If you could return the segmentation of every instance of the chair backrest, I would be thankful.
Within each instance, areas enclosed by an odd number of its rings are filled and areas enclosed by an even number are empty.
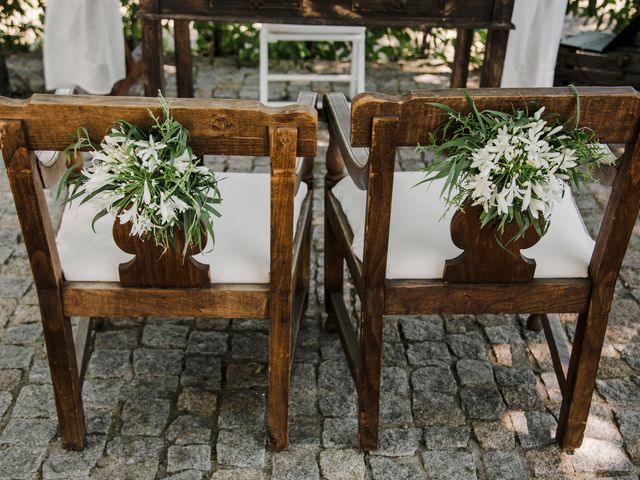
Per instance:
[[[429,135],[447,120],[447,113],[428,103],[433,102],[444,104],[458,111],[468,112],[467,102],[461,89],[436,91],[415,91],[402,96],[391,96],[375,93],[358,95],[352,102],[351,147],[369,147],[367,208],[364,255],[366,281],[369,285],[382,286],[388,245],[391,201],[396,147],[424,145],[428,143]],[[640,96],[632,87],[585,87],[577,89],[580,101],[580,126],[592,129],[602,143],[625,144],[625,154],[619,159],[612,192],[598,236],[590,267],[590,276],[594,282],[615,282],[640,206],[640,145],[637,140],[640,116]],[[490,89],[468,90],[479,110],[489,109],[507,112],[531,102],[546,107],[546,111],[557,113],[561,121],[576,116],[576,97],[572,90],[563,87],[540,89]],[[367,268],[367,258],[375,258],[376,267]]]
[[[85,127],[92,141],[99,143],[117,120],[124,120],[145,128],[151,124],[150,111],[159,116],[162,111],[154,98],[35,95],[25,100],[0,98],[0,144],[32,266],[39,261],[34,256],[46,255],[51,259],[41,276],[34,270],[36,285],[43,278],[38,287],[50,288],[58,285],[61,277],[58,254],[42,190],[56,184],[67,166],[62,155],[54,162],[42,163],[32,153],[37,150],[61,150],[74,141],[77,128]],[[314,157],[316,153],[317,133],[317,113],[313,107],[300,105],[278,108],[265,107],[254,101],[202,99],[167,99],[173,117],[187,128],[190,133],[189,143],[195,154],[212,154],[258,156],[270,156],[271,163],[271,252],[290,251],[293,240],[293,206],[296,184],[296,157]]]

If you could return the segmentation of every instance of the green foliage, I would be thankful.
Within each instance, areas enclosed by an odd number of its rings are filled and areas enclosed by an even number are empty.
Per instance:
[[[612,28],[616,31],[620,31],[630,22],[634,15],[640,14],[640,0],[570,0],[569,5],[569,11],[579,16],[587,18],[592,18],[596,20],[598,29]]]

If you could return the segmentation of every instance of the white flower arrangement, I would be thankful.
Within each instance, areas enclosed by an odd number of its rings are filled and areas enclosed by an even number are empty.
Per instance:
[[[185,244],[182,254],[186,255],[188,248],[193,245],[202,250],[208,234],[214,239],[212,218],[221,216],[216,207],[221,201],[217,178],[192,152],[188,144],[188,131],[170,116],[169,107],[160,94],[158,100],[162,108],[163,116],[162,120],[149,113],[153,120],[152,126],[146,131],[126,121],[118,121],[116,126],[97,146],[90,141],[87,130],[83,128],[78,129],[76,142],[68,146],[65,153],[69,162],[73,151],[90,149],[91,161],[79,174],[74,167],[69,168],[61,180],[58,190],[59,196],[64,185],[69,183],[70,191],[67,202],[78,200],[82,203],[88,202],[95,207],[96,213],[91,226],[99,219],[108,214],[114,215],[121,224],[131,223],[130,235],[153,241],[164,248],[175,247],[174,228],[184,232]]]
[[[546,108],[538,108],[531,117],[527,110],[513,110],[512,114],[490,110],[479,111],[470,96],[465,91],[470,113],[465,116],[444,104],[434,103],[430,104],[446,111],[449,119],[429,138],[437,159],[425,170],[426,178],[422,183],[445,177],[442,195],[449,208],[462,209],[465,202],[482,206],[481,227],[496,221],[499,234],[504,234],[505,224],[516,221],[519,232],[509,242],[521,237],[532,226],[541,237],[545,233],[554,207],[562,198],[567,185],[579,188],[581,183],[593,181],[592,171],[596,166],[613,162],[601,145],[594,143],[595,137],[592,131],[578,127],[580,106],[576,91],[576,118],[570,120],[575,125],[561,124],[555,117],[551,122],[543,117]]]

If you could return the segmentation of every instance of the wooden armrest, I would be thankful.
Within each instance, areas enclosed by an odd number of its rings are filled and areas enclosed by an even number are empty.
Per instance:
[[[367,190],[369,170],[369,148],[356,148],[352,147],[350,142],[351,112],[345,96],[341,93],[329,93],[324,96],[323,105],[331,137],[331,142],[335,142],[336,145],[349,174],[356,185],[363,190]]]
[[[295,192],[297,193],[301,181],[305,182],[310,186],[312,186],[313,180],[313,173],[314,157],[298,157],[296,160],[296,176],[297,174]],[[297,101],[298,104],[303,105],[310,106],[315,108],[317,100],[317,93],[308,91],[303,91],[299,93]]]

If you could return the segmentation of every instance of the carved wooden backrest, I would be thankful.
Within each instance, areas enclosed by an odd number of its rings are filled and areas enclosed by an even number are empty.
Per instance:
[[[626,144],[625,153],[619,161],[613,191],[597,241],[590,267],[591,277],[603,262],[615,266],[616,275],[628,241],[625,233],[616,242],[615,247],[607,247],[614,236],[610,234],[618,228],[627,233],[629,223],[637,217],[638,207],[635,197],[640,178],[640,151],[637,144],[640,109],[640,96],[632,87],[578,87],[580,102],[580,126],[593,129],[602,143]],[[428,103],[439,102],[461,112],[468,112],[466,98],[461,90],[443,90],[439,91],[415,91],[402,96],[391,96],[380,94],[361,94],[354,98],[352,105],[351,141],[352,147],[372,147],[370,170],[377,156],[372,150],[375,143],[374,127],[381,118],[393,119],[397,123],[396,146],[414,146],[427,144],[430,134],[448,119],[445,111]],[[529,281],[533,279],[535,264],[521,255],[519,251],[536,242],[532,235],[511,245],[508,253],[493,237],[493,233],[482,232],[472,213],[455,215],[451,225],[453,242],[462,248],[469,248],[459,258],[447,260],[444,280],[452,282],[500,282]],[[576,95],[568,88],[549,88],[545,89],[482,89],[469,91],[479,110],[489,109],[508,112],[534,103],[546,107],[546,111],[558,114],[562,122],[576,115]],[[366,232],[375,231],[376,235],[365,235],[365,247],[376,244],[378,238],[388,238],[388,216],[367,216]],[[386,210],[380,192],[392,190],[392,174],[381,180],[385,187],[379,187],[370,179],[367,208],[373,212]],[[377,169],[393,173],[393,165]],[[485,255],[476,255],[478,249],[489,252]],[[385,156],[386,161],[393,161],[393,156]],[[629,197],[628,204],[621,200]],[[372,184],[377,191],[371,192]]]
[[[199,99],[167,99],[173,117],[190,131],[189,143],[196,155],[209,154],[260,156],[270,156],[272,161],[272,210],[292,210],[296,157],[315,157],[318,118],[314,108],[300,105],[280,108],[265,107],[254,101]],[[31,163],[12,164],[16,151],[62,150],[75,139],[77,127],[85,127],[92,141],[99,143],[117,120],[125,120],[143,127],[151,126],[150,110],[159,117],[162,111],[154,98],[35,95],[26,100],[13,100],[0,97],[0,144],[10,178],[19,169],[22,174],[32,178],[39,190],[55,185],[66,167],[64,156],[60,155],[57,162],[44,165],[33,157]],[[129,236],[119,225],[115,225],[114,236],[116,243],[122,250],[136,255],[133,260],[119,267],[122,286],[189,287],[210,285],[209,267],[200,264],[190,257],[198,252],[192,251],[184,261],[180,252],[164,251],[149,242],[141,242]],[[272,215],[272,255],[280,247],[289,250],[292,240],[292,219]],[[283,177],[290,188],[282,189]],[[29,219],[20,219],[24,229]],[[278,196],[273,194],[275,188],[280,188]],[[22,187],[18,184],[14,189],[14,194]],[[281,145],[283,141],[288,145],[284,150]],[[17,128],[22,134],[18,137],[15,132]],[[51,252],[57,260],[57,252]]]

